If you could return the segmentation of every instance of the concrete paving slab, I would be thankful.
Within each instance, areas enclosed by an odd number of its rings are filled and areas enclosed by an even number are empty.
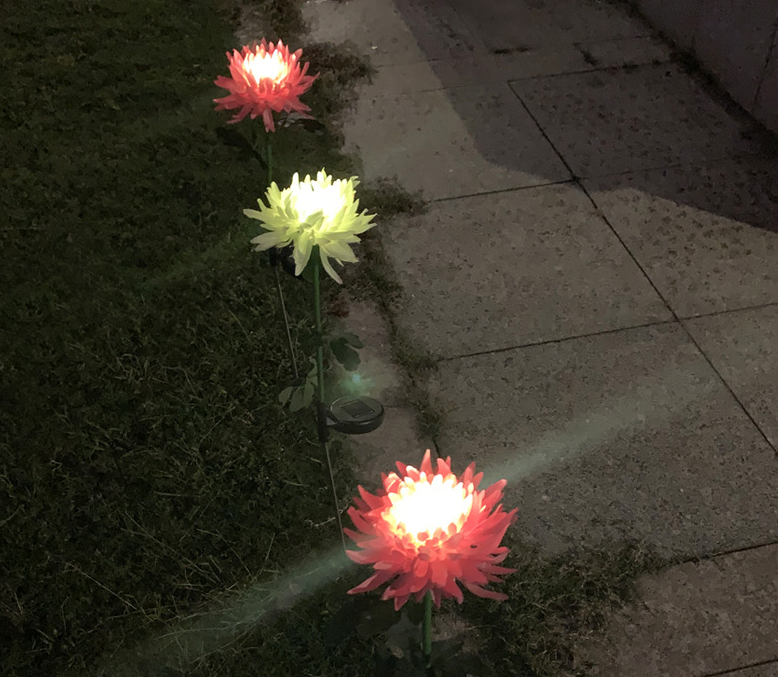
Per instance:
[[[386,407],[384,420],[380,428],[373,432],[348,438],[349,447],[354,450],[356,457],[355,471],[358,483],[372,491],[381,485],[381,473],[388,473],[396,470],[395,462],[399,461],[418,466],[423,457],[425,450],[432,447],[432,441],[424,438],[418,433],[414,411],[408,408],[398,407]]]
[[[382,235],[387,253],[407,296],[397,318],[417,343],[438,356],[449,357],[672,319],[671,315],[579,187],[564,184],[442,202],[432,205],[426,214],[393,223],[393,227]]]
[[[769,61],[767,62],[754,109],[754,115],[771,130],[778,133],[778,34],[776,34]]]
[[[648,36],[625,38],[600,42],[586,42],[579,44],[579,48],[586,57],[588,62],[599,68],[618,68],[637,65],[665,63],[671,60],[670,50],[662,40]]]
[[[733,671],[721,677],[778,677],[778,659],[763,664]]]
[[[515,532],[550,556],[580,546],[600,546],[627,538],[652,544],[661,555],[692,557],[778,540],[778,460],[770,448],[682,328],[671,323],[442,362],[429,387],[445,418],[439,451],[463,463],[476,459],[490,479],[507,478],[506,504],[520,508]]]
[[[577,176],[585,177],[723,158],[739,152],[756,152],[754,144],[741,138],[742,123],[732,118],[689,76],[672,64],[644,66],[629,70],[614,70],[517,81],[511,86]]]
[[[434,59],[458,57],[471,52],[482,44],[472,35],[455,12],[442,0],[426,0],[422,3],[412,0],[360,0],[356,2],[338,2],[334,0],[309,0],[303,4],[303,16],[310,26],[309,41],[316,42],[354,42],[361,53],[369,55],[374,66],[419,62]]]
[[[643,172],[603,178],[583,182],[593,199],[666,300],[679,316],[684,317],[778,302],[778,166],[773,159],[749,156],[720,163]]]
[[[691,50],[693,46],[693,40],[700,18],[706,6],[706,0],[681,0],[669,3],[664,0],[635,0],[638,7],[651,24],[665,34],[682,49]]]
[[[734,3],[729,0],[710,0],[701,14],[694,40],[694,52],[707,70],[713,73],[725,89],[748,110],[752,109],[774,34],[774,30],[778,16],[778,4],[772,0]]]
[[[578,48],[573,45],[558,45],[553,47],[518,53],[499,54],[484,57],[480,60],[489,64],[493,71],[499,73],[502,81],[506,82],[510,80],[585,71],[591,68]]]
[[[569,179],[569,172],[505,83],[494,83],[481,86],[397,95],[376,96],[361,98],[353,115],[344,121],[346,151],[358,153],[363,164],[361,176],[367,180],[396,176],[403,187],[413,192],[422,190],[426,199],[437,199],[527,186]]]
[[[335,396],[344,395],[363,395],[377,399],[386,407],[398,407],[407,403],[404,384],[400,371],[393,361],[391,347],[389,341],[389,326],[374,302],[350,300],[348,304],[348,316],[334,323],[336,330],[355,334],[365,346],[359,350],[360,366],[355,372],[347,371],[338,365],[334,366],[337,382]]]
[[[573,42],[594,41],[651,35],[653,32],[648,24],[630,15],[626,8],[604,0],[533,0],[533,4],[544,7],[549,10],[555,22],[564,32],[567,39]]]
[[[778,675],[776,663],[769,664],[778,657],[778,544],[720,556],[704,562],[681,564],[639,581],[640,601],[611,616],[606,627],[607,639],[599,638],[579,647],[578,660],[581,664],[592,663],[588,673],[596,677],[697,677],[726,673],[727,677],[765,677]]]
[[[490,83],[504,83],[508,80],[589,70],[593,67],[588,63],[579,49],[571,45],[550,50],[535,50],[526,52],[496,55],[490,54],[461,58],[379,67],[370,84],[364,84],[359,87],[360,96],[368,97],[381,95],[429,91]]]
[[[778,306],[767,307],[686,320],[684,324],[700,347],[730,387],[774,447],[778,449],[778,350]]]
[[[481,0],[477,3],[470,0],[449,0],[450,4],[473,33],[480,39],[487,50],[493,52],[536,49],[572,43],[566,30],[557,24],[552,11],[543,5],[525,0],[512,0],[508,2],[501,0]]]

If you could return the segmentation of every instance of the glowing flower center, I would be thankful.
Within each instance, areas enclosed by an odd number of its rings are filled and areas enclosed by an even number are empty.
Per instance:
[[[472,507],[473,495],[465,489],[462,483],[457,483],[456,477],[452,475],[444,481],[442,475],[435,475],[431,483],[423,472],[418,483],[406,477],[398,492],[389,494],[391,505],[387,512],[386,518],[393,531],[399,535],[408,534],[418,543],[432,537],[439,528],[447,532],[452,522],[458,530],[464,523]],[[427,538],[418,538],[425,533]]]
[[[326,221],[338,214],[344,207],[344,196],[338,185],[333,185],[324,187],[308,183],[300,183],[298,187],[292,189],[294,205],[300,221],[304,221],[314,214],[322,211]]]
[[[254,78],[258,82],[264,78],[268,78],[277,83],[289,76],[290,70],[290,64],[285,61],[280,51],[276,51],[271,54],[267,52],[263,55],[251,53],[246,56],[244,63],[244,67]]]

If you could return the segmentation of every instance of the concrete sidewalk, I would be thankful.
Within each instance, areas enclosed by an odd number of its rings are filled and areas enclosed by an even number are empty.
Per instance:
[[[594,0],[324,0],[306,5],[315,40],[354,41],[380,70],[373,84],[362,89],[358,108],[345,125],[347,148],[360,154],[364,180],[395,175],[403,186],[432,200],[427,214],[395,220],[382,229],[385,248],[406,294],[397,318],[411,339],[439,359],[439,371],[429,386],[445,417],[438,451],[509,479],[508,504],[518,506],[522,536],[548,554],[627,538],[648,542],[664,555],[690,561],[641,582],[644,602],[613,617],[608,633],[580,649],[580,659],[594,674],[623,677],[732,675],[766,677],[778,675],[778,243],[778,161],[755,125],[671,60],[670,49],[643,22],[616,5]]]

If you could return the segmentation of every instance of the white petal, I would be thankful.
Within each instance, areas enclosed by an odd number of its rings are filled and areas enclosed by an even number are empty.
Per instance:
[[[256,245],[256,251],[263,251],[279,245],[286,244],[284,234],[273,231],[259,235],[251,240],[251,243]]]
[[[325,246],[326,254],[332,256],[341,262],[349,262],[353,263],[358,261],[348,244],[336,240],[332,240]]]
[[[329,276],[333,278],[338,284],[342,284],[342,280],[332,267],[326,255],[322,253],[321,258],[322,265],[325,270]]]
[[[299,236],[295,242],[293,256],[296,266],[295,271],[295,275],[300,275],[305,268],[310,258],[313,247],[313,245],[309,231],[303,231]]]

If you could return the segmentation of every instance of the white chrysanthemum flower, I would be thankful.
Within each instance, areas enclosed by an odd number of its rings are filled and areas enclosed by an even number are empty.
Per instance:
[[[244,209],[244,215],[263,222],[263,227],[268,231],[251,240],[259,252],[273,247],[282,248],[292,244],[294,248],[295,274],[300,275],[309,261],[314,246],[318,245],[322,264],[327,273],[339,283],[343,282],[331,265],[330,257],[340,264],[358,261],[349,245],[361,241],[357,236],[375,225],[371,221],[376,215],[368,215],[366,210],[358,214],[359,201],[355,197],[355,188],[359,182],[356,177],[335,180],[322,169],[313,181],[309,175],[301,182],[298,173],[294,175],[291,186],[280,191],[275,181],[266,192],[267,206],[259,199],[260,210]]]

